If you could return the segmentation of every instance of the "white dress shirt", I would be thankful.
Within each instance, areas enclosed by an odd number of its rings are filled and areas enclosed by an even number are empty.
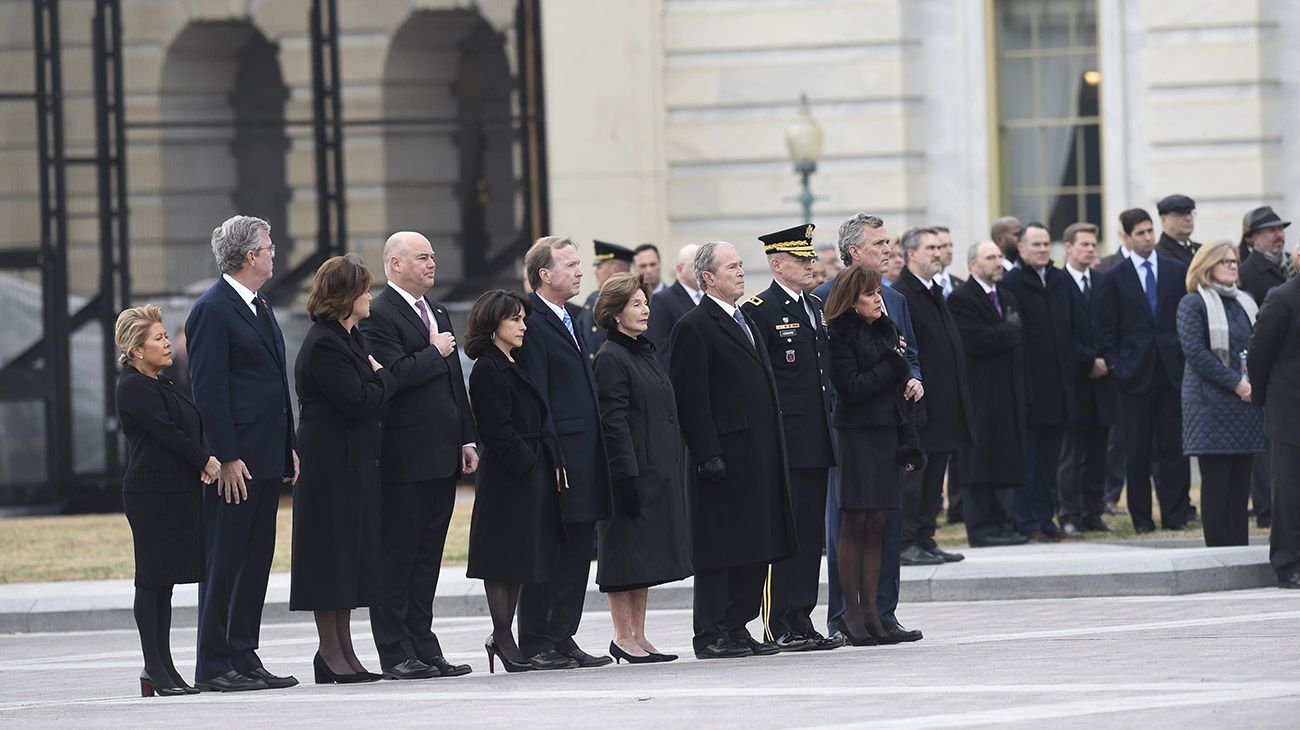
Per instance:
[[[255,317],[257,316],[257,308],[254,302],[257,297],[256,293],[250,290],[228,274],[222,274],[223,278],[236,292],[246,303]]]
[[[1093,275],[1089,272],[1084,272],[1075,269],[1067,262],[1065,266],[1065,271],[1071,275],[1080,291],[1083,292],[1085,287],[1083,282],[1086,276],[1090,281]]]
[[[812,328],[816,330],[818,324],[814,315],[805,298],[807,296],[796,292],[785,286],[781,281],[776,281],[777,285],[789,296],[803,307],[805,313],[811,323]]]
[[[408,304],[417,315],[420,316],[420,309],[417,305],[417,301],[424,301],[425,309],[425,316],[429,318],[431,334],[435,334],[439,332],[437,321],[428,302],[421,297],[417,298],[392,282],[388,281],[388,286],[395,290]]]
[[[567,315],[567,311],[563,306],[558,306],[539,293],[537,297],[546,304],[556,315],[562,323],[566,316],[569,316],[571,325],[575,330],[569,332],[574,342],[575,346],[578,344],[576,338],[576,322],[573,321],[571,315]],[[568,327],[565,331],[569,331]]]

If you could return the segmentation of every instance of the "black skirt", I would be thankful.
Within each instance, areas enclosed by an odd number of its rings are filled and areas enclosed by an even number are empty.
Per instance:
[[[203,578],[202,515],[202,494],[197,490],[179,493],[123,492],[124,510],[133,535],[135,566],[135,586],[140,587],[159,587],[169,585],[201,582]]]
[[[899,468],[896,463],[897,426],[845,429],[836,428],[839,468],[837,492],[840,509],[891,509],[900,507],[901,493]]]

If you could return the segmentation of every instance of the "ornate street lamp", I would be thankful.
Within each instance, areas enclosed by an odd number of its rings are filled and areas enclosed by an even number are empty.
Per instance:
[[[811,223],[811,211],[814,198],[809,185],[810,176],[816,171],[818,161],[822,153],[823,135],[820,125],[812,116],[806,93],[801,95],[798,118],[786,129],[786,145],[795,170],[801,177],[801,192],[798,199],[802,207],[805,223]]]

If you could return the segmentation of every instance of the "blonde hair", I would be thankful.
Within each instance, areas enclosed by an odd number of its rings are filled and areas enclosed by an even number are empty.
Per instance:
[[[162,322],[162,311],[157,305],[148,304],[125,309],[118,316],[115,327],[115,343],[120,352],[119,357],[119,364],[126,367],[132,359],[131,351],[143,345],[152,326]]]
[[[1212,283],[1210,273],[1214,266],[1221,262],[1229,251],[1236,253],[1236,245],[1231,241],[1224,239],[1207,243],[1201,246],[1194,255],[1187,272],[1185,282],[1186,288],[1189,293],[1197,292],[1199,286],[1210,287]]]
[[[609,331],[616,327],[618,316],[628,304],[638,291],[643,292],[649,305],[652,293],[651,287],[646,283],[641,275],[628,272],[613,274],[602,286],[593,308],[593,318],[596,324]]]

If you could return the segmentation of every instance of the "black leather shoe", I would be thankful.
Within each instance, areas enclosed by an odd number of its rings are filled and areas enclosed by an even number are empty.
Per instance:
[[[592,668],[605,666],[613,663],[613,659],[609,656],[605,655],[597,656],[590,655],[575,645],[562,649],[555,650],[563,656],[575,661],[580,668]]]
[[[776,640],[775,644],[780,652],[798,652],[810,650],[814,648],[813,641],[809,637],[791,632],[782,635]]]
[[[901,643],[918,641],[923,639],[923,633],[919,630],[909,630],[899,624],[893,624],[885,623],[883,625],[887,635],[896,639]]]
[[[1060,532],[1068,538],[1075,538],[1082,537],[1084,530],[1081,526],[1072,521],[1063,521]]]
[[[1086,517],[1083,522],[1083,529],[1087,532],[1112,532],[1113,528],[1106,524],[1100,516],[1093,516],[1091,517]]]
[[[1279,577],[1278,582],[1278,587],[1285,589],[1300,589],[1300,572],[1296,572],[1284,577]]]
[[[917,545],[911,545],[901,551],[900,558],[901,565],[925,565],[929,566],[940,565],[944,563],[943,558],[934,555]]]
[[[286,688],[294,686],[299,683],[295,677],[291,676],[278,676],[274,675],[264,668],[260,667],[247,673],[247,676],[260,680],[266,684],[268,688],[275,689]]]
[[[435,655],[431,656],[419,658],[423,663],[437,670],[439,674],[435,676],[448,677],[463,676],[471,673],[472,669],[469,665],[463,664],[452,664],[441,655]]]
[[[816,651],[834,650],[842,647],[844,643],[843,636],[839,634],[831,637],[825,637],[815,630],[804,635],[812,644],[811,650]]]
[[[970,544],[972,548],[985,547],[995,547],[1019,545],[1025,544],[1029,539],[1019,533],[1010,533],[1012,534],[994,535],[970,540]]]
[[[195,687],[201,692],[229,692],[246,691],[267,689],[269,685],[261,679],[243,675],[236,671],[232,670],[221,675],[205,680],[196,680]]]
[[[431,666],[418,659],[411,657],[395,665],[383,668],[383,675],[385,679],[404,680],[424,679],[442,676],[437,668]]]
[[[733,641],[749,648],[753,656],[768,656],[778,654],[781,650],[775,643],[765,642],[760,642],[747,635],[741,637],[733,638]]]
[[[926,550],[932,555],[939,557],[945,563],[954,563],[964,560],[964,554],[949,552],[943,550],[937,546]]]
[[[725,636],[717,639],[695,653],[697,659],[712,659],[735,658],[750,656],[753,652],[747,645],[733,641]]]
[[[1142,534],[1153,533],[1155,529],[1154,523],[1134,523],[1134,530],[1136,534]]]
[[[1191,531],[1191,529],[1185,522],[1180,524],[1164,525],[1161,528],[1167,531],[1182,532]]]
[[[534,670],[556,670],[577,668],[579,665],[577,661],[554,650],[547,650],[529,658],[528,663],[532,666]]]

